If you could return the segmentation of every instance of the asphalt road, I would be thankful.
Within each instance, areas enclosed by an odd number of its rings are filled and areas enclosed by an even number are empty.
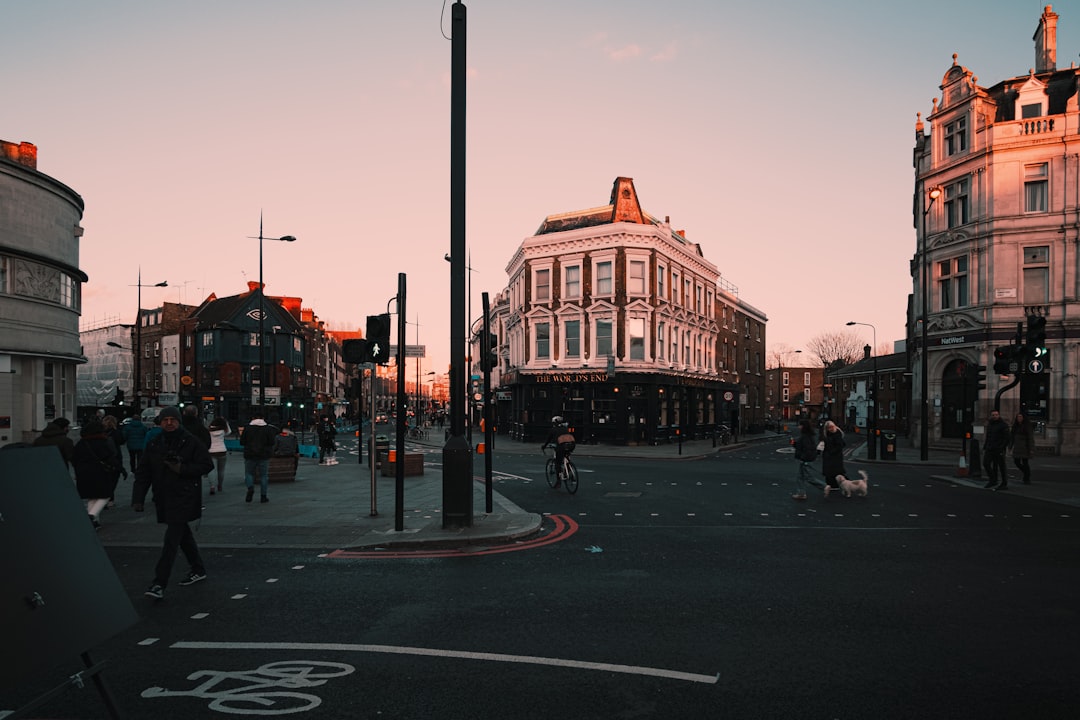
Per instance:
[[[873,466],[869,497],[790,500],[794,461],[780,444],[763,444],[692,462],[581,458],[582,484],[575,497],[546,487],[540,454],[499,455],[498,490],[522,507],[576,526],[562,541],[520,551],[452,558],[335,559],[298,551],[216,551],[210,580],[192,587],[171,589],[168,600],[154,604],[142,596],[156,551],[113,547],[108,553],[144,620],[94,653],[109,660],[108,681],[127,717],[160,719],[283,714],[322,718],[991,718],[1074,718],[1080,705],[1075,648],[1080,640],[1080,515],[1075,509],[931,480],[924,469]],[[104,717],[90,688],[60,697],[34,717],[63,718]],[[41,692],[42,684],[28,683],[3,697],[2,708]]]

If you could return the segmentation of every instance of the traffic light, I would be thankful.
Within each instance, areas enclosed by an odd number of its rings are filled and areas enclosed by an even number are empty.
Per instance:
[[[391,323],[389,314],[385,313],[379,315],[367,316],[366,327],[366,339],[368,343],[368,357],[370,362],[385,365],[389,363],[390,355],[390,339]]]
[[[1046,353],[1046,317],[1039,315],[1030,315],[1027,319],[1026,345],[1032,358],[1042,358]]]
[[[1014,374],[1018,369],[1018,358],[1020,346],[1016,345],[1007,345],[995,348],[994,352],[995,362],[993,368],[995,373],[1001,375]]]
[[[493,333],[489,333],[487,347],[482,359],[482,369],[489,372],[497,368],[499,363],[497,348],[498,341],[497,336]]]
[[[986,366],[980,365],[970,366],[973,371],[974,379],[977,391],[981,391],[986,389]]]
[[[370,362],[368,345],[368,341],[364,339],[349,339],[342,342],[342,355],[345,362],[359,364]]]

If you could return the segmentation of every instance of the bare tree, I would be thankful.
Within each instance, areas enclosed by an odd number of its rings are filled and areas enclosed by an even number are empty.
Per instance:
[[[845,364],[850,364],[862,358],[862,343],[858,334],[854,332],[831,332],[819,334],[811,339],[807,344],[808,349],[824,366],[830,366],[839,361]]]
[[[771,346],[767,354],[767,369],[773,369],[784,366],[792,366],[796,364],[797,353],[802,352],[792,348],[785,343],[778,343]]]

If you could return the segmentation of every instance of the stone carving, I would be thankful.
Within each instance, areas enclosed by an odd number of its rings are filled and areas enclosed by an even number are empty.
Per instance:
[[[14,288],[14,294],[40,299],[60,304],[60,271],[41,264],[16,258],[13,262]]]

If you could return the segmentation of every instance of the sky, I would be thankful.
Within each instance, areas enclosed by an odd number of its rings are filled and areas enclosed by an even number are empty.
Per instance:
[[[855,331],[878,347],[902,339],[914,248],[912,159],[916,113],[928,114],[953,54],[987,86],[1027,72],[1034,64],[1033,34],[1045,3],[1031,0],[912,0],[902,3],[849,0],[748,2],[744,0],[473,0],[467,3],[467,230],[473,317],[479,317],[482,291],[493,297],[507,284],[506,264],[547,215],[606,205],[616,176],[632,177],[644,210],[686,232],[743,300],[766,314],[768,346],[802,349],[818,334]],[[36,0],[0,3],[0,139],[37,145],[38,170],[73,188],[86,201],[79,263],[90,279],[83,287],[82,327],[135,321],[139,270],[144,284],[168,281],[168,288],[142,288],[143,307],[238,294],[259,277],[259,215],[267,237],[294,235],[296,243],[262,243],[267,294],[297,296],[334,330],[362,329],[365,316],[386,311],[401,272],[407,274],[407,343],[426,345],[425,370],[446,371],[450,358],[450,130],[451,8],[441,0],[189,0],[178,4],[140,0]],[[1059,2],[1058,67],[1069,67],[1080,49],[1080,6]]]

